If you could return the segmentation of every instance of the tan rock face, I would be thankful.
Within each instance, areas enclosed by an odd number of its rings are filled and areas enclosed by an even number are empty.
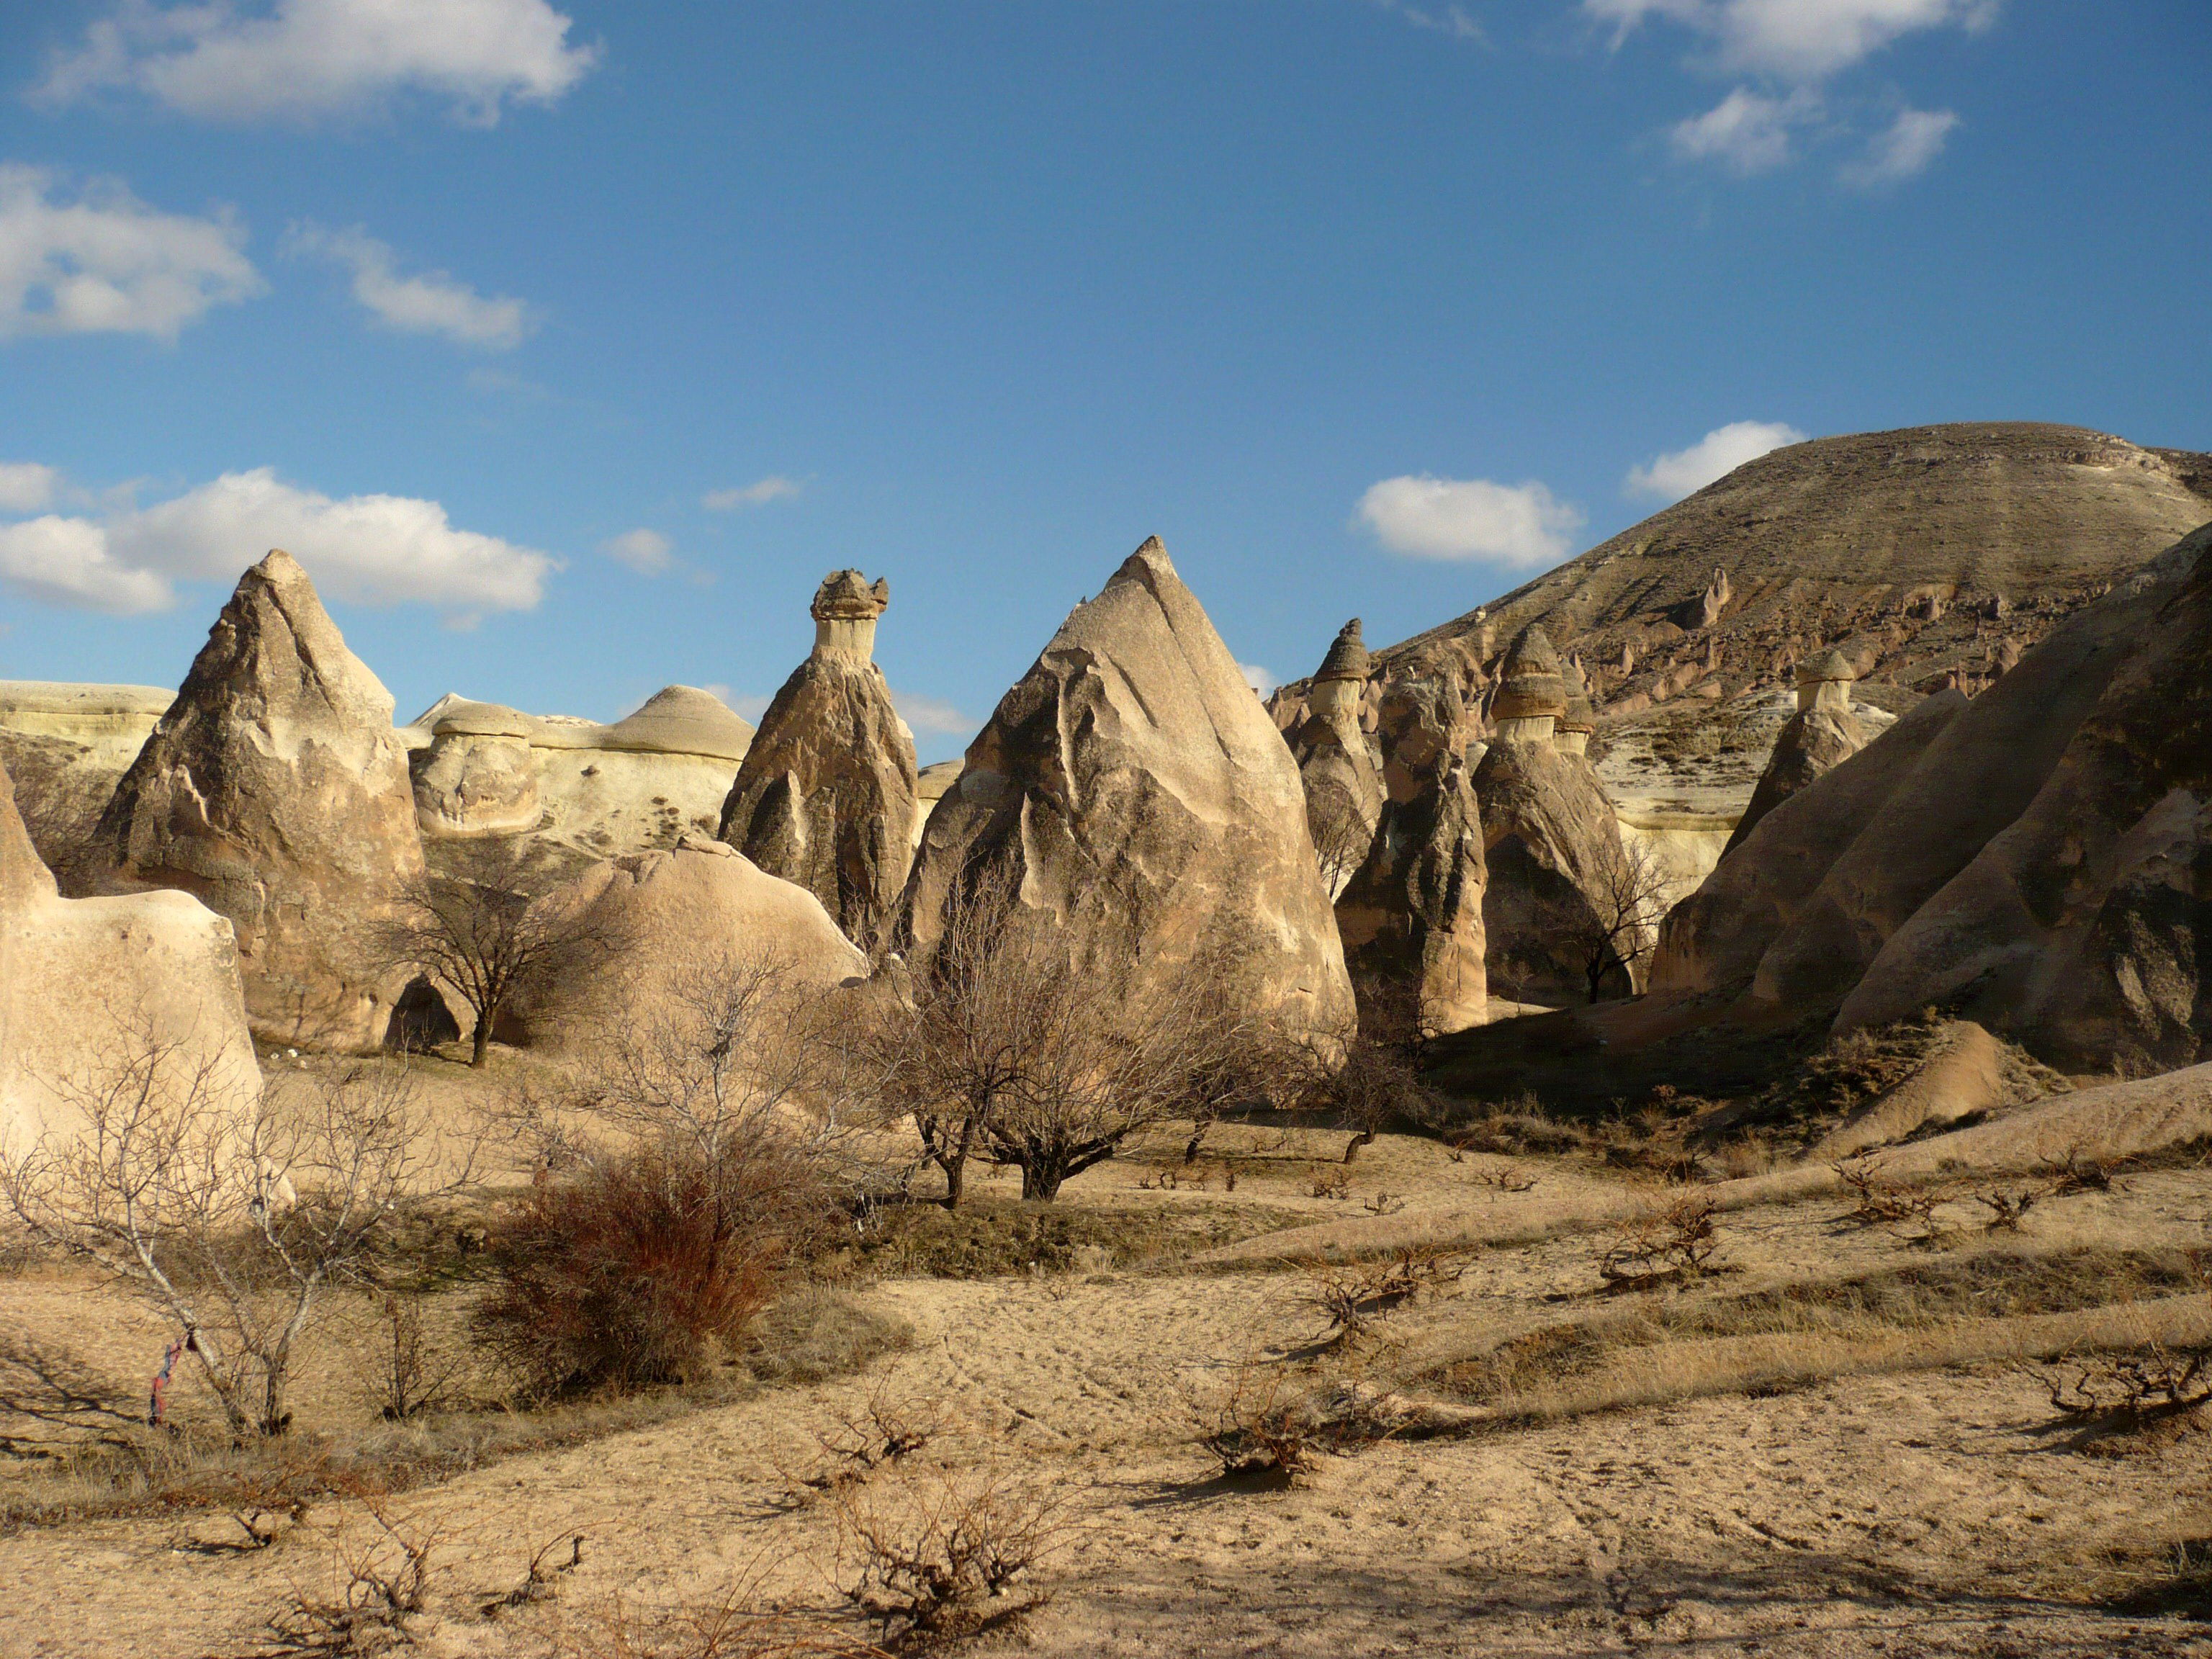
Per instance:
[[[65,893],[81,895],[92,872],[87,867],[94,830],[110,796],[175,695],[172,690],[137,686],[0,680],[0,762],[14,779],[18,808],[39,854]]]
[[[1368,854],[1336,902],[1335,915],[1348,968],[1362,991],[1376,985],[1412,991],[1424,1034],[1440,1035],[1480,1024],[1488,1014],[1485,896],[1488,881],[1482,819],[1465,761],[1453,755],[1410,800],[1385,802]]]
[[[856,572],[838,572],[825,582],[816,601],[817,647],[786,682],[766,712],[723,807],[719,834],[760,867],[812,890],[854,940],[871,945],[897,902],[911,860],[917,769],[912,738],[895,711],[883,673],[864,653],[886,595],[860,583]]]
[[[392,732],[391,696],[344,643],[297,562],[276,551],[242,577],[167,713],[121,781],[98,826],[98,850],[119,881],[183,889],[228,919],[235,929],[249,1013],[257,1033],[272,1040],[368,1048],[380,1041],[398,985],[369,943],[397,883],[422,868],[404,751]]]
[[[161,1080],[173,1086],[204,1068],[216,1103],[249,1107],[261,1082],[250,1036],[230,923],[182,892],[162,891],[83,900],[64,900],[37,857],[15,808],[12,782],[0,768],[0,1147],[18,1152],[45,1132],[68,1133],[82,1120],[70,1099],[72,1085],[97,1084],[146,1043],[174,1047],[174,1057]]]
[[[1483,902],[1489,993],[1513,1001],[1553,1005],[1587,1000],[1586,963],[1593,934],[1610,931],[1604,896],[1624,856],[1616,815],[1583,758],[1559,751],[1550,741],[1492,740],[1472,778],[1483,826],[1487,884]]]
[[[1838,1026],[1881,1023],[1928,1002],[1958,1008],[2063,1069],[2152,1072],[2212,1059],[2212,995],[2200,943],[2212,933],[2212,527],[2207,527],[2069,627],[2029,653],[1957,722],[1961,739],[1983,754],[2032,720],[2045,733],[2039,754],[2022,757],[2029,799],[1958,860],[1958,870],[1890,933],[1842,1004]],[[1950,830],[1958,847],[1981,821]],[[1889,824],[1893,839],[1905,832],[1902,811]]]
[[[1097,596],[1073,611],[1029,672],[1006,695],[968,751],[964,770],[933,815],[903,900],[896,939],[920,963],[937,947],[956,882],[966,872],[994,868],[1009,873],[1024,908],[1056,916],[1073,951],[1092,958],[1135,930],[1139,978],[1174,975],[1216,945],[1249,951],[1253,1002],[1305,1029],[1340,1032],[1352,1018],[1351,989],[1334,921],[1304,825],[1304,797],[1295,762],[1219,636],[1155,538],[1131,556]]]
[[[1865,746],[1873,734],[1847,708],[1842,710],[1818,708],[1802,709],[1784,726],[1752,799],[1728,840],[1723,854],[1739,845],[1769,811]]]
[[[803,888],[766,873],[724,842],[689,833],[672,849],[638,853],[602,862],[538,902],[591,912],[608,924],[609,934],[628,940],[627,948],[594,963],[518,1016],[515,1040],[541,1046],[568,1048],[638,1026],[655,1006],[684,991],[686,976],[714,973],[720,963],[762,960],[779,967],[795,988],[828,988],[867,975],[868,960],[842,933],[817,897]]]
[[[1308,826],[1331,893],[1339,893],[1365,857],[1381,812],[1383,793],[1379,765],[1362,727],[1368,660],[1357,617],[1342,629],[1328,653],[1302,716],[1285,734],[1304,789]]]

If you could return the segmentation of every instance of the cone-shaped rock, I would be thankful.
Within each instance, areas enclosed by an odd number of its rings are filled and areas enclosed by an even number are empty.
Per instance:
[[[346,645],[297,562],[275,550],[243,576],[167,713],[118,787],[96,832],[100,853],[122,880],[185,890],[227,918],[235,928],[248,1012],[257,1034],[272,1040],[365,1048],[378,1042],[405,975],[380,964],[373,936],[387,915],[393,886],[423,867],[405,752],[392,732],[392,697]]]
[[[0,1150],[20,1153],[43,1132],[69,1133],[82,1121],[69,1097],[78,1088],[114,1082],[121,1066],[162,1049],[168,1057],[152,1079],[156,1089],[180,1089],[195,1076],[204,1079],[212,1105],[247,1108],[261,1082],[248,1030],[232,927],[183,892],[161,891],[78,900],[63,900],[27,837],[6,771],[0,769]]]
[[[1849,694],[1854,673],[1838,652],[1831,651],[1796,671],[1798,710],[1783,727],[1748,805],[1723,848],[1723,856],[1741,844],[1769,811],[1865,746],[1874,734],[1851,710]]]
[[[963,773],[933,812],[902,904],[900,942],[925,961],[943,935],[945,908],[963,874],[993,868],[1006,872],[1024,907],[1058,917],[1071,950],[1094,957],[1135,929],[1138,981],[1158,982],[1216,947],[1244,954],[1250,976],[1243,994],[1296,1027],[1340,1032],[1352,1018],[1352,997],[1337,931],[1304,825],[1304,795],[1290,752],[1203,611],[1154,538],[1123,563],[1097,597],[1077,607],[969,749]]]
[[[1327,884],[1333,893],[1340,890],[1364,859],[1371,842],[1383,799],[1380,767],[1362,728],[1362,706],[1367,684],[1369,658],[1360,635],[1360,621],[1354,617],[1338,635],[1316,678],[1302,717],[1285,736],[1298,767],[1305,797],[1308,825]]]
[[[867,584],[858,571],[843,569],[824,579],[811,608],[817,627],[816,648],[783,684],[764,715],[723,806],[720,836],[763,870],[814,892],[850,939],[869,946],[896,904],[909,867],[916,800],[916,763],[912,738],[896,713],[884,677],[871,658],[877,619],[889,601],[886,581]]]
[[[1349,969],[1364,1000],[1401,998],[1424,1034],[1440,1035],[1481,1024],[1488,1012],[1483,904],[1487,879],[1480,813],[1464,759],[1453,754],[1410,799],[1386,801],[1368,855],[1338,899],[1335,912]],[[1389,1010],[1364,1007],[1362,1014],[1388,1016]]]

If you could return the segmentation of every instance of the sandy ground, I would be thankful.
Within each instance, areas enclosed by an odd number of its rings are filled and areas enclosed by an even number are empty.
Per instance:
[[[757,1601],[832,1610],[842,1569],[836,1504],[788,1501],[791,1478],[823,1467],[817,1435],[875,1396],[943,1425],[925,1454],[871,1484],[871,1503],[918,1502],[945,1475],[1055,1500],[1060,1548],[1032,1577],[1049,1602],[981,1650],[1054,1655],[1978,1655],[2212,1654],[2212,1626],[2099,1612],[2094,1599],[2155,1571],[2159,1549],[2212,1534],[2212,1433],[2146,1436],[2112,1455],[2087,1455],[2054,1435],[2043,1385],[2031,1370],[1999,1364],[1852,1377],[1764,1397],[1729,1395],[1332,1456],[1290,1488],[1224,1485],[1196,1438],[1242,1363],[1305,1351],[1320,1331],[1297,1276],[1244,1249],[1210,1271],[883,1283],[865,1294],[912,1322],[915,1344],[861,1376],[763,1396],[562,1451],[518,1455],[393,1502],[395,1516],[440,1539],[434,1614],[416,1628],[425,1655],[605,1654],[607,1609],[697,1607],[744,1581]],[[1513,1195],[1485,1182],[1504,1163],[1388,1139],[1362,1155],[1348,1198],[1313,1199],[1307,1183],[1341,1136],[1231,1129],[1215,1143],[1241,1156],[1237,1193],[1148,1190],[1145,1160],[1105,1166],[1072,1186],[1065,1201],[1123,1206],[1265,1201],[1345,1230],[1419,1221],[1422,1232],[1492,1236],[1449,1295],[1407,1311],[1344,1362],[1382,1377],[1598,1306],[1593,1218],[1667,1197],[1593,1170],[1530,1161],[1538,1187]],[[266,1621],[292,1592],[327,1583],[334,1537],[361,1538],[359,1510],[328,1504],[274,1549],[206,1547],[223,1529],[205,1516],[137,1516],[21,1531],[0,1540],[0,1655],[159,1656],[269,1652]],[[1787,1193],[1723,1218],[1726,1292],[1928,1259],[1889,1231],[1838,1226],[1834,1198]],[[2039,1211],[2008,1250],[2203,1243],[2212,1174],[2154,1171]],[[0,1319],[139,1352],[156,1330],[81,1281],[46,1273],[0,1280]],[[485,1616],[541,1544],[574,1530],[586,1535],[583,1560],[556,1602]],[[346,1386],[341,1362],[302,1394],[332,1400]]]

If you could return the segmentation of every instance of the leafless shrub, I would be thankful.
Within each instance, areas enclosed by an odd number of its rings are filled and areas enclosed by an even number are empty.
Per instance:
[[[1306,807],[1307,821],[1324,884],[1332,900],[1340,895],[1367,856],[1375,838],[1376,823],[1351,790],[1338,783],[1325,781],[1317,787],[1310,787]]]
[[[1641,842],[1625,842],[1608,848],[1581,884],[1586,902],[1576,934],[1567,947],[1582,965],[1590,1004],[1600,1001],[1607,979],[1617,975],[1623,983],[1621,995],[1633,994],[1640,981],[1643,964],[1656,946],[1658,924],[1666,908],[1667,876]]]
[[[2026,1214],[2049,1191],[2047,1188],[2030,1186],[2009,1188],[1994,1188],[1977,1192],[1972,1195],[1975,1201],[1989,1208],[1992,1212],[1987,1231],[2018,1231]]]
[[[1324,1335],[1358,1336],[1377,1318],[1458,1280],[1465,1272],[1466,1259],[1431,1245],[1404,1248],[1380,1259],[1357,1262],[1308,1264],[1301,1269],[1305,1284],[1300,1302],[1328,1322]]]
[[[620,952],[630,941],[601,910],[532,901],[528,893],[527,842],[517,837],[458,843],[445,851],[442,873],[424,872],[401,882],[394,893],[394,915],[376,938],[381,956],[392,968],[417,971],[455,992],[475,1013],[471,1064],[480,1068],[487,1062],[489,1040],[502,1012],[527,994],[542,990],[578,969]]]
[[[1502,1165],[1475,1169],[1471,1177],[1477,1184],[1490,1187],[1504,1194],[1520,1194],[1530,1191],[1538,1184],[1540,1177],[1532,1175],[1524,1176],[1517,1174],[1511,1165]]]
[[[946,905],[945,932],[927,963],[910,976],[904,996],[880,1012],[878,1073],[887,1116],[914,1121],[926,1157],[945,1173],[948,1208],[957,1206],[970,1157],[1021,1170],[1024,1200],[1051,1202],[1066,1180],[1112,1157],[1128,1137],[1171,1117],[1191,1117],[1199,1126],[1188,1158],[1220,1106],[1276,1087],[1281,1042],[1229,988],[1245,970],[1231,952],[1213,951],[1170,978],[1138,978],[1133,940],[1098,942],[1094,959],[1078,963],[1060,931],[1017,902],[1017,888],[1003,875],[986,872],[964,882]]]
[[[1709,1270],[1720,1243],[1712,1220],[1717,1211],[1717,1202],[1708,1197],[1688,1197],[1654,1211],[1624,1225],[1601,1253],[1598,1268],[1602,1278],[1615,1287],[1634,1287],[1672,1278],[1696,1276]]]
[[[495,1618],[508,1609],[538,1604],[557,1597],[564,1577],[580,1566],[584,1534],[565,1530],[544,1542],[533,1554],[522,1580],[512,1589],[481,1607],[483,1617]],[[568,1546],[568,1559],[560,1559],[561,1548]]]
[[[1943,1187],[1911,1187],[1889,1177],[1861,1156],[1832,1164],[1832,1170],[1854,1200],[1854,1207],[1843,1218],[1867,1225],[1918,1224],[1929,1236],[1939,1231],[1934,1212],[1952,1196]]]
[[[2050,1196],[2057,1197],[2088,1191],[2108,1192],[2115,1188],[2113,1178],[2101,1163],[2084,1156],[2078,1146],[2069,1148],[2059,1160],[2045,1160],[2038,1164],[2037,1174],[2046,1182]]]
[[[2133,1352],[2100,1354],[2060,1362],[2046,1370],[2044,1381],[2052,1408],[2069,1419],[2117,1419],[2124,1422],[2181,1415],[2196,1411],[2212,1400],[2212,1345],[2172,1350],[2154,1343]]]
[[[1363,1207],[1370,1213],[1380,1216],[1395,1213],[1404,1209],[1406,1201],[1402,1196],[1382,1192],[1378,1193],[1363,1200]]]
[[[822,1617],[759,1611],[752,1579],[747,1576],[708,1607],[644,1614],[616,1603],[602,1611],[596,1632],[586,1637],[566,1632],[555,1650],[562,1659],[889,1659],[884,1650],[848,1636]]]
[[[113,1044],[82,1073],[51,1084],[82,1127],[0,1159],[0,1195],[35,1238],[91,1265],[173,1319],[236,1436],[282,1434],[291,1421],[288,1389],[296,1354],[332,1284],[358,1275],[401,1204],[452,1192],[469,1181],[469,1159],[441,1169],[438,1144],[404,1071],[373,1063],[291,1077],[241,1104],[212,1062],[193,1062],[181,1046],[123,1024]]]
[[[387,1421],[407,1421],[441,1405],[462,1362],[458,1356],[440,1357],[422,1328],[420,1297],[388,1291],[380,1297],[375,1364],[371,1374],[381,1416]]]
[[[409,1626],[427,1610],[435,1573],[434,1558],[440,1541],[436,1525],[398,1512],[380,1496],[363,1495],[361,1504],[370,1527],[365,1537],[333,1541],[332,1590],[319,1594],[295,1589],[285,1609],[271,1622],[271,1631],[289,1651],[309,1654],[362,1655],[381,1653],[410,1644]]]
[[[862,1407],[842,1418],[834,1427],[817,1434],[817,1442],[827,1462],[819,1470],[796,1481],[796,1487],[816,1492],[833,1492],[897,1464],[925,1449],[943,1428],[940,1415],[934,1407],[893,1398],[884,1382],[878,1382]]]
[[[1310,1186],[1310,1195],[1318,1199],[1343,1200],[1350,1194],[1351,1179],[1349,1174],[1341,1170],[1324,1170],[1316,1173]]]
[[[1309,1469],[1321,1448],[1316,1427],[1304,1408],[1304,1395],[1280,1368],[1249,1360],[1240,1365],[1215,1408],[1213,1426],[1202,1438],[1202,1443],[1219,1461],[1223,1479],[1254,1478],[1287,1480]]]
[[[1064,1540],[1065,1524],[1057,1502],[1012,1477],[982,1479],[943,1469],[927,1478],[848,1486],[836,1495],[842,1589],[848,1602],[878,1621],[887,1647],[902,1651],[1000,1627],[1043,1604],[1042,1595],[1017,1595],[1016,1586]]]

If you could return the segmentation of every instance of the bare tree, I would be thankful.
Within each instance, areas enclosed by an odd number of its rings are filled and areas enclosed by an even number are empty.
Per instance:
[[[1606,979],[1617,974],[1625,983],[1624,994],[1634,994],[1639,982],[1641,967],[1656,946],[1658,924],[1665,914],[1667,878],[1647,848],[1639,842],[1623,840],[1617,851],[1608,850],[1594,877],[1581,886],[1589,908],[1577,932],[1574,947],[1582,960],[1590,1004],[1600,1001]]]
[[[1376,826],[1372,817],[1363,812],[1356,797],[1340,783],[1324,780],[1309,792],[1306,806],[1307,822],[1324,885],[1332,900],[1340,896],[1368,855],[1374,841]]]
[[[357,1275],[401,1203],[452,1192],[470,1180],[470,1155],[437,1141],[404,1073],[373,1062],[285,1080],[241,1103],[210,1062],[194,1062],[183,1045],[123,1026],[109,1054],[76,1077],[47,1080],[63,1109],[57,1120],[82,1126],[47,1134],[21,1154],[0,1156],[0,1194],[33,1236],[92,1265],[176,1321],[234,1435],[280,1435],[291,1422],[287,1392],[297,1352],[331,1285]]]
[[[487,1063],[489,1041],[500,1013],[524,994],[541,988],[567,972],[621,951],[629,941],[599,909],[532,901],[527,890],[526,852],[520,841],[487,840],[452,848],[442,856],[442,872],[425,872],[402,882],[394,896],[396,915],[380,932],[383,956],[395,967],[416,970],[453,989],[475,1012],[471,1065],[480,1068]]]
[[[927,1157],[945,1174],[948,1208],[959,1204],[969,1157],[1022,1170],[1024,1199],[1051,1202],[1066,1179],[1109,1158],[1130,1135],[1170,1117],[1189,1115],[1202,1122],[1227,1099],[1251,1086],[1264,1035],[1232,982],[1242,965],[1218,952],[1205,953],[1165,982],[1135,983],[1133,950],[1125,942],[1100,944],[1093,960],[1079,963],[1059,927],[1018,905],[1007,878],[986,874],[963,884],[948,905],[947,927],[933,957],[885,1018],[882,1091],[896,1112],[913,1117]]]

